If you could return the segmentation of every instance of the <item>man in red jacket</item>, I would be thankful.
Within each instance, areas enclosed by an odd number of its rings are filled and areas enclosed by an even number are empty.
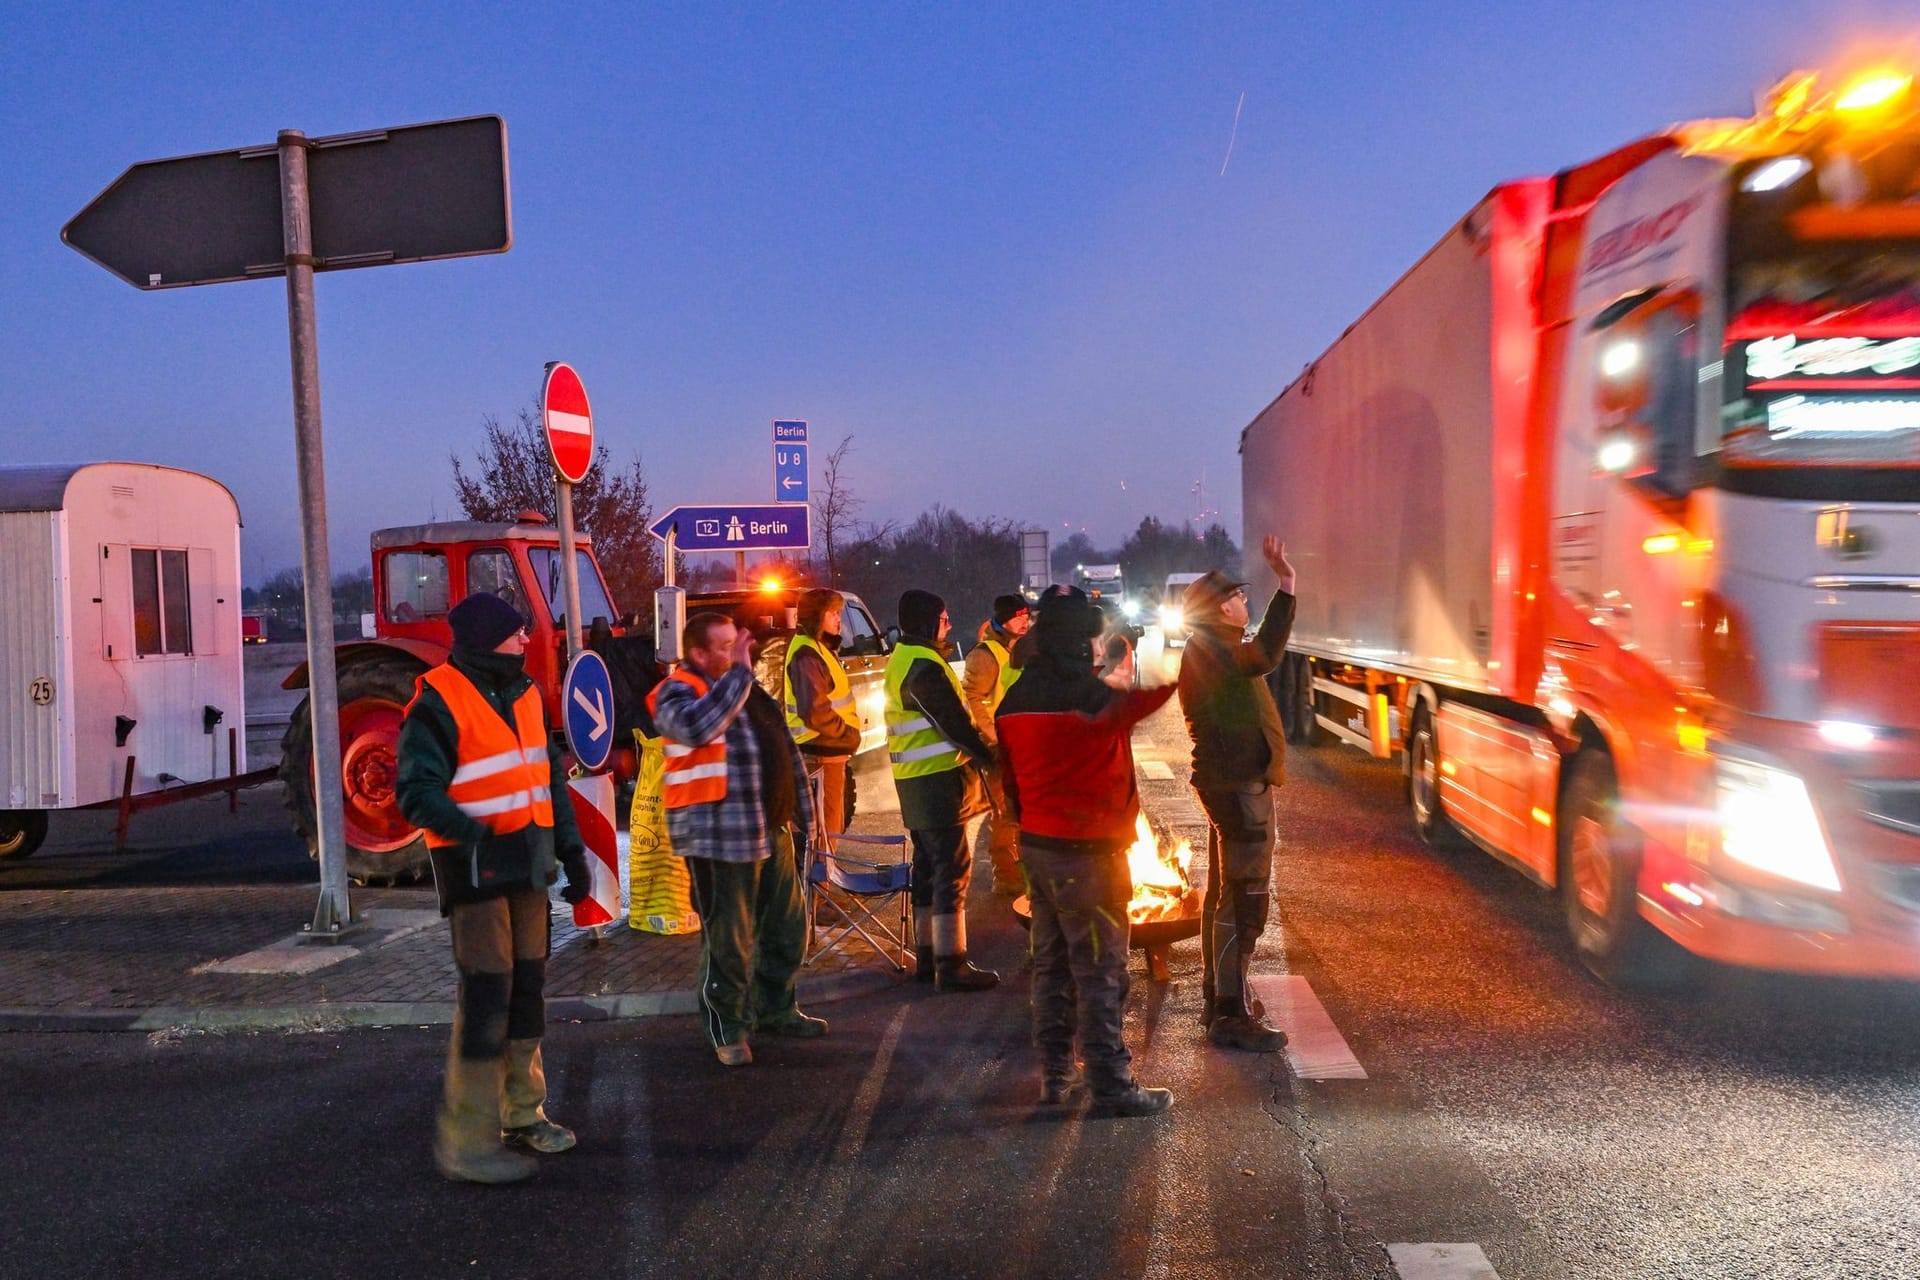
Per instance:
[[[1032,975],[1031,998],[1035,1040],[1043,1055],[1042,1105],[1065,1104],[1083,1083],[1074,1067],[1076,1027],[1096,1109],[1124,1117],[1157,1114],[1172,1104],[1171,1091],[1139,1086],[1122,1035],[1122,1013],[1128,987],[1129,911],[1132,887],[1127,855],[1139,809],[1131,746],[1132,726],[1167,702],[1173,689],[1120,690],[1095,675],[1092,643],[1104,625],[1100,611],[1077,590],[1044,600],[1036,627],[1035,653],[1002,700],[995,716],[1004,790],[1020,824],[1020,854],[1030,887]]]

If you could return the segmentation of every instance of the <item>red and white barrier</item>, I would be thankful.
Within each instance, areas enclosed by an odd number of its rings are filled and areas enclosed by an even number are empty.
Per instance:
[[[592,878],[592,893],[573,907],[573,923],[580,928],[604,926],[616,919],[620,906],[620,883],[617,830],[614,822],[615,784],[611,774],[598,774],[572,779],[568,783],[575,817],[585,845]]]

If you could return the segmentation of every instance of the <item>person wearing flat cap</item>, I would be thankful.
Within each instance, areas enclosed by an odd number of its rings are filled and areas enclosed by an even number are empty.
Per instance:
[[[449,1179],[483,1183],[519,1182],[537,1170],[532,1153],[555,1154],[575,1146],[575,1133],[548,1118],[541,1042],[545,1022],[544,986],[551,927],[548,889],[565,866],[567,902],[579,902],[590,892],[590,871],[572,809],[560,749],[551,742],[541,693],[523,669],[528,636],[520,613],[499,596],[476,592],[447,614],[454,644],[447,661],[419,677],[400,732],[397,798],[404,817],[425,831],[442,914],[448,916],[459,987],[434,1150],[439,1169]]]
[[[992,617],[981,625],[976,643],[966,656],[961,679],[963,695],[974,726],[990,749],[997,744],[994,715],[1004,695],[1021,673],[1010,653],[1032,626],[1028,602],[1019,594],[1005,594],[994,599]],[[988,846],[995,894],[1014,897],[1025,890],[1019,862],[1019,828],[1001,794],[998,772],[986,775],[994,812],[988,820]]]
[[[1278,537],[1264,538],[1261,553],[1279,584],[1252,639],[1243,638],[1250,618],[1246,584],[1216,570],[1187,585],[1181,608],[1191,630],[1178,679],[1179,700],[1193,741],[1192,782],[1211,825],[1207,890],[1203,905],[1203,1020],[1213,1045],[1249,1051],[1274,1052],[1285,1046],[1286,1035],[1263,1021],[1260,1007],[1246,987],[1255,945],[1267,925],[1275,835],[1272,787],[1284,781],[1285,733],[1265,678],[1282,659],[1294,616],[1296,574]]]
[[[998,974],[969,963],[965,909],[972,864],[969,835],[991,806],[982,775],[992,764],[992,753],[967,715],[960,686],[945,655],[951,626],[944,599],[933,593],[915,589],[904,592],[897,607],[901,637],[891,654],[885,672],[885,713],[890,763],[902,818],[912,843],[912,895],[917,955],[916,979],[933,982],[939,992],[984,990],[998,985]]]

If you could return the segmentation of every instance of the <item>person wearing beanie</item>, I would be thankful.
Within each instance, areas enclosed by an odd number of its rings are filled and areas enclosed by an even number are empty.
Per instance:
[[[901,595],[898,618],[902,634],[889,659],[885,674],[886,717],[891,768],[905,826],[912,842],[912,891],[919,980],[933,982],[939,991],[977,991],[998,985],[998,974],[974,966],[968,961],[965,907],[971,869],[969,824],[990,810],[982,773],[992,765],[992,753],[967,715],[959,683],[944,655],[951,624],[942,598],[916,588]]]
[[[860,747],[863,724],[847,676],[838,659],[845,602],[840,593],[823,587],[804,591],[797,602],[797,630],[787,644],[784,656],[783,700],[787,725],[805,760],[809,779],[818,779],[823,828],[829,840],[836,838],[847,826],[846,797],[848,763]]]
[[[1022,862],[1030,889],[1031,1008],[1034,1040],[1042,1055],[1041,1105],[1064,1105],[1088,1084],[1096,1110],[1123,1116],[1153,1115],[1172,1105],[1171,1091],[1141,1087],[1135,1080],[1121,1030],[1128,984],[1129,906],[1133,889],[1128,857],[1140,808],[1130,739],[1135,725],[1167,703],[1174,690],[1116,688],[1095,674],[1093,645],[1105,623],[1099,608],[1075,591],[1044,600],[1034,632],[1036,651],[1000,704],[996,716],[1003,787],[1019,818]],[[1085,1078],[1075,1069],[1076,1035]]]
[[[535,1173],[531,1152],[554,1154],[575,1146],[575,1133],[545,1115],[546,1086],[541,1044],[545,1021],[544,986],[551,927],[548,887],[566,870],[565,900],[576,904],[591,892],[590,870],[571,806],[562,755],[549,732],[541,693],[523,669],[527,635],[521,614],[499,596],[476,592],[447,614],[454,644],[447,661],[419,677],[399,735],[397,797],[402,815],[425,831],[442,914],[448,917],[459,986],[434,1150],[438,1168],[449,1179],[485,1183],[517,1182]]]
[[[1009,653],[1031,626],[1031,615],[1026,600],[1018,594],[1005,594],[994,599],[991,618],[981,624],[976,643],[966,656],[961,681],[963,696],[972,722],[990,749],[996,744],[994,714],[1004,694],[1020,674]],[[990,817],[988,847],[995,894],[1013,896],[1025,891],[1018,860],[1018,826],[1001,796],[998,773],[985,775],[994,812]]]
[[[1284,781],[1285,732],[1265,677],[1282,659],[1294,616],[1296,574],[1276,536],[1265,537],[1261,554],[1279,583],[1253,639],[1242,638],[1250,617],[1245,584],[1215,570],[1188,585],[1181,606],[1191,632],[1178,679],[1179,699],[1193,743],[1192,782],[1210,822],[1208,879],[1202,919],[1203,962],[1202,1019],[1215,1046],[1270,1053],[1285,1046],[1286,1035],[1263,1021],[1258,1003],[1247,990],[1247,975],[1257,942],[1267,923],[1275,836],[1272,787]]]

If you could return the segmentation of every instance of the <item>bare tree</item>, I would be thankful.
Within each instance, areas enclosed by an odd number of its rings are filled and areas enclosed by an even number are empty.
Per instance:
[[[624,472],[613,471],[606,447],[597,445],[593,466],[572,491],[577,531],[589,537],[616,607],[651,617],[653,590],[662,582],[662,546],[647,532],[653,511],[638,456]],[[511,522],[524,510],[536,510],[550,520],[555,518],[554,473],[537,404],[519,409],[510,426],[489,415],[482,420],[486,438],[468,473],[457,455],[451,457],[456,495],[468,519]]]
[[[863,503],[850,489],[845,474],[845,464],[851,449],[853,436],[848,433],[826,457],[822,470],[820,491],[814,502],[815,518],[825,557],[827,585],[838,585],[840,581],[838,558],[841,545],[854,532],[857,515]]]

